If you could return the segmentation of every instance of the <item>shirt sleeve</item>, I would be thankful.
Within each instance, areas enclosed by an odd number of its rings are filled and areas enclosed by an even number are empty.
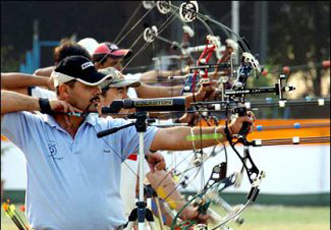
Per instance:
[[[131,154],[137,153],[138,155],[139,149],[139,134],[137,131],[135,126],[134,125],[127,128],[125,128],[119,131],[118,135],[121,135],[119,139],[121,142],[121,149],[122,159],[125,159]],[[156,127],[151,127],[149,126],[144,134],[144,153],[150,152],[150,149],[153,141],[156,134],[159,129]],[[117,124],[114,126],[120,126],[125,124],[129,122],[123,119],[115,119]]]
[[[25,153],[24,149],[26,148],[26,144],[31,140],[33,129],[36,129],[37,124],[40,124],[41,120],[37,118],[37,116],[29,112],[18,112],[14,113],[11,113],[5,114],[2,120],[1,125],[1,133],[5,136]]]

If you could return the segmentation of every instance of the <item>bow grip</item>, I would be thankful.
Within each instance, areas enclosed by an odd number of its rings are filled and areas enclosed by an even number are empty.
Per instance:
[[[238,134],[242,136],[246,136],[249,132],[250,126],[251,124],[248,122],[243,122],[243,124]],[[247,110],[246,107],[241,107],[237,108],[236,112],[237,112],[239,117],[244,116],[248,115],[247,114]]]
[[[248,122],[243,122],[243,124],[238,134],[242,136],[246,136],[249,132],[250,126],[251,124]]]

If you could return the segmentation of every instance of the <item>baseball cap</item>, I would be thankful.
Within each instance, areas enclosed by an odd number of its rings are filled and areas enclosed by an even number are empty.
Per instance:
[[[112,67],[108,67],[98,70],[101,73],[112,76],[112,78],[110,78],[105,81],[101,84],[101,89],[104,90],[105,90],[109,88],[113,88],[130,87],[138,87],[141,85],[140,81],[130,81],[125,79],[121,72]]]
[[[128,49],[119,49],[119,47],[115,44],[109,42],[105,42],[99,44],[94,51],[92,56],[101,54],[106,55],[108,55],[114,58],[125,58],[129,57],[132,53],[132,50]]]
[[[56,67],[50,76],[54,79],[54,86],[56,87],[64,83],[68,82],[72,80],[76,80],[86,85],[91,86],[97,86],[106,80],[112,78],[112,76],[97,71],[92,62],[87,57],[81,56],[75,55],[77,56],[71,56],[67,57],[60,62]]]
[[[93,55],[93,51],[98,47],[99,43],[93,38],[88,37],[83,39],[82,39],[76,43],[80,45],[88,51],[91,56]]]

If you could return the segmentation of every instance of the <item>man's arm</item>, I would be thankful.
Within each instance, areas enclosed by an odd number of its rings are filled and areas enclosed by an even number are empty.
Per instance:
[[[11,91],[1,90],[1,115],[3,115],[9,113],[21,111],[35,111],[40,110],[38,98],[35,98],[17,93]]]
[[[34,75],[44,76],[46,77],[50,77],[51,75],[51,74],[55,68],[55,66],[48,66],[50,67],[46,67],[38,69],[34,72]]]
[[[29,74],[21,73],[1,73],[1,89],[4,89],[14,91],[25,94],[28,94],[28,90],[27,90],[29,86],[40,86],[45,87],[49,89],[54,89],[53,83],[52,79],[46,77],[40,76],[34,76]]]
[[[216,89],[217,86],[217,82],[215,81],[209,81],[206,83],[202,83],[201,81],[200,88],[196,93],[195,92],[193,97],[193,93],[189,94],[190,95],[185,96],[185,107],[187,108],[191,107],[191,103],[195,101],[200,101],[207,100],[214,97],[217,92]]]
[[[14,92],[11,91],[1,90],[1,118],[2,120],[4,114],[22,111],[40,111],[39,99],[28,96]],[[69,104],[63,101],[57,100],[51,100],[50,102],[49,100],[50,106],[52,111],[57,112],[83,112],[73,107]]]
[[[181,98],[185,99],[185,108],[189,108],[191,107],[191,103],[195,101],[203,101],[203,100],[212,98],[217,93],[216,88],[217,83],[216,81],[212,81],[205,84],[201,84],[201,86],[198,92],[194,93],[194,97],[192,93],[186,96],[176,97],[177,98]],[[165,114],[155,112],[149,114],[153,117],[157,117],[163,119],[160,117],[167,119],[167,117],[163,115]],[[187,118],[188,115],[186,115],[186,118],[184,118],[180,119],[180,122],[183,123],[188,123],[187,119],[191,120],[193,118]]]
[[[175,71],[167,70],[151,70],[143,73],[142,74],[140,78],[140,81],[147,83],[156,83],[158,79],[157,79],[158,77],[165,78],[169,77],[170,76],[175,76],[188,73],[188,72],[186,69],[185,72],[181,72],[181,70],[173,70]]]
[[[172,87],[162,86],[153,86],[142,83],[143,84],[139,87],[135,88],[137,92],[139,98],[155,98],[170,97],[179,96],[183,86],[176,86]]]
[[[219,143],[227,140],[225,130],[225,126],[216,128],[217,138],[214,138],[215,130],[214,128],[205,127],[203,128],[197,127],[193,128],[193,136],[192,136],[190,127],[177,127],[164,129],[160,129],[157,133],[152,143],[151,148],[152,151],[161,150],[189,150],[194,148],[194,147],[198,149],[215,145]],[[240,117],[232,121],[228,126],[230,135],[237,134],[240,130],[244,122],[253,123],[254,119],[254,115],[250,112],[248,116]],[[200,140],[200,134],[210,134],[211,138],[205,138],[205,140]]]

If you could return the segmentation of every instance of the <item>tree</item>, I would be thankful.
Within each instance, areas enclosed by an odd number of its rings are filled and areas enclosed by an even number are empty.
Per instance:
[[[289,65],[289,66],[306,64],[309,65],[320,63],[324,60],[330,60],[330,1],[304,1],[296,2],[280,1],[278,2],[270,2],[269,13],[270,13],[269,34],[270,39],[269,48],[269,58],[268,62],[272,65]],[[321,93],[322,66],[317,66],[311,69],[313,84],[313,94],[320,97]]]

